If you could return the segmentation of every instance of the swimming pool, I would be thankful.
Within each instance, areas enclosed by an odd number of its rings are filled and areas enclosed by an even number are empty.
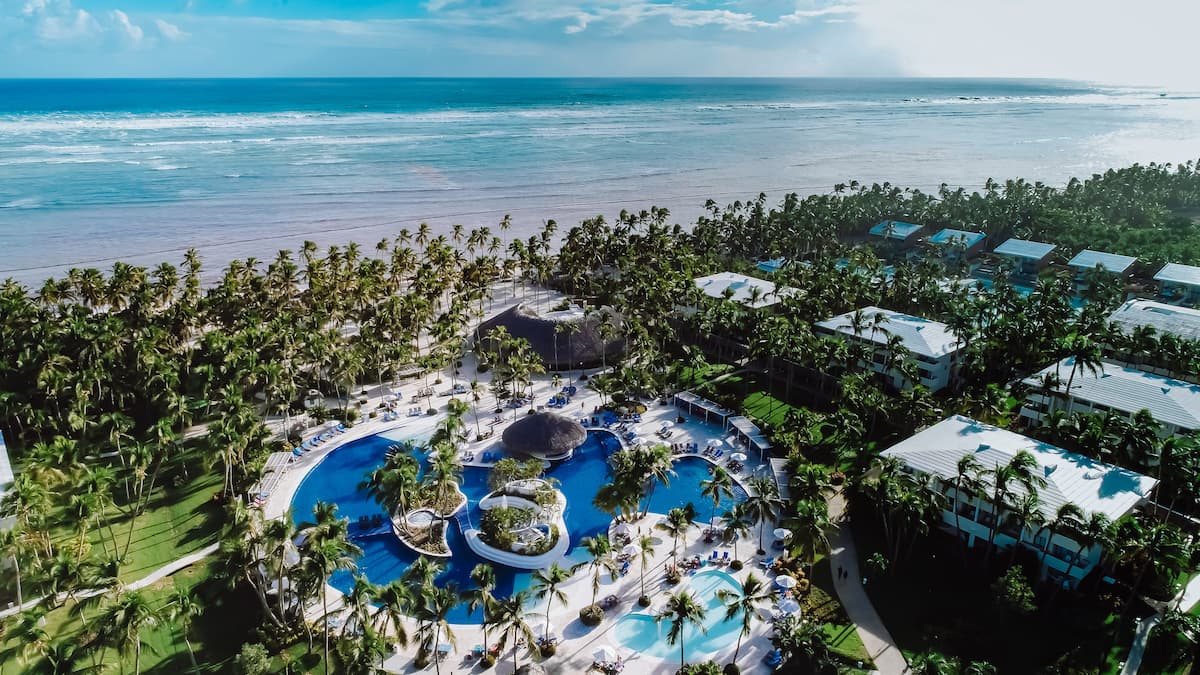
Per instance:
[[[368,473],[384,463],[387,451],[397,441],[372,435],[337,448],[312,469],[300,485],[292,500],[293,518],[298,525],[311,518],[313,506],[319,501],[338,504],[338,515],[355,521],[360,517],[384,513],[382,508],[358,485]],[[606,431],[589,431],[587,439],[570,460],[552,465],[545,476],[556,479],[568,503],[563,515],[572,544],[564,565],[588,560],[586,552],[579,544],[583,538],[606,533],[613,516],[591,504],[597,490],[611,473],[607,458],[621,446],[618,440]],[[461,589],[473,587],[468,574],[479,562],[491,565],[496,573],[496,596],[504,597],[531,586],[531,573],[483,559],[470,550],[456,521],[450,520],[446,534],[453,557],[438,559],[447,569],[436,579],[439,586],[452,581]],[[700,482],[709,478],[709,464],[699,457],[682,457],[675,462],[676,475],[668,486],[658,485],[651,499],[650,511],[663,512],[691,501],[696,506],[699,521],[707,521],[712,501],[700,496]],[[390,534],[355,540],[364,552],[357,562],[358,570],[375,584],[386,584],[398,578],[419,556]],[[466,519],[476,526],[479,521],[478,501],[490,492],[487,481],[490,468],[464,467],[461,488],[468,500]],[[329,583],[345,593],[353,586],[353,574],[345,570],[332,575]],[[476,623],[479,617],[470,615],[464,603],[453,610],[448,619],[456,623]],[[745,491],[735,488],[735,501],[745,500]],[[423,472],[427,461],[422,451],[418,453]]]
[[[688,624],[683,631],[684,658],[689,661],[709,656],[731,645],[736,639],[740,624],[737,619],[726,621],[724,617],[725,607],[717,596],[719,590],[737,591],[741,587],[736,578],[724,571],[710,570],[692,576],[685,590],[693,595],[707,613],[701,625]],[[617,621],[612,631],[613,638],[629,650],[665,659],[677,659],[680,645],[669,645],[666,638],[670,628],[669,621],[658,622],[652,613],[639,612],[621,617]]]

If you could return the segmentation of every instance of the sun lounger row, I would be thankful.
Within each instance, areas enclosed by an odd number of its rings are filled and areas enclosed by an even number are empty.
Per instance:
[[[503,453],[496,451],[486,451],[482,453],[482,458],[481,458],[483,462],[493,462],[498,461],[503,458]]]
[[[338,424],[338,426],[323,432],[312,438],[293,448],[293,455],[298,456],[312,449],[337,435],[344,433],[349,429],[343,424]]]

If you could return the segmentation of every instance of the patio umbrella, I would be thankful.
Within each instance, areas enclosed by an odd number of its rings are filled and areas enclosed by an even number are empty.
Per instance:
[[[708,439],[707,446],[711,448],[719,447],[724,445],[724,440],[717,438]]]
[[[593,652],[593,659],[598,662],[614,662],[619,659],[619,655],[615,647],[609,645],[605,645],[600,647]]]
[[[625,523],[621,523],[614,528],[614,534],[627,535],[631,534],[632,529],[629,525]]]
[[[784,528],[777,528],[772,532],[777,540],[782,540],[790,536],[791,532]]]
[[[442,642],[437,645],[437,650],[439,653],[448,654],[452,650],[452,646],[446,642]]]
[[[641,549],[636,545],[631,543],[626,545],[622,548],[620,552],[622,555],[633,556],[638,554]]]
[[[800,605],[798,601],[793,598],[788,598],[779,603],[778,608],[780,611],[786,614],[794,614],[800,610]]]
[[[730,457],[733,461],[740,462],[745,462],[747,459],[747,455],[740,452],[738,452],[731,455]]]
[[[554,636],[555,632],[553,626],[543,619],[536,619],[529,624],[531,632],[537,639],[547,635]]]
[[[776,577],[775,582],[780,588],[787,589],[794,588],[798,583],[795,578],[787,575],[783,575]]]
[[[666,429],[668,429],[674,426],[673,422],[669,420],[668,420],[661,422],[661,428]]]
[[[724,440],[732,447],[736,447],[741,445],[740,441],[735,435],[731,435]]]

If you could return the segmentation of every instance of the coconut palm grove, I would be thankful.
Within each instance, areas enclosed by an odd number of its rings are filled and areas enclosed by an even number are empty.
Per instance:
[[[378,242],[298,247],[209,270],[199,250],[149,268],[76,269],[31,288],[9,279],[0,291],[0,673],[267,673],[490,672],[609,673],[1187,673],[1200,651],[1200,519],[1200,220],[1200,165],[1133,165],[1052,187],[1015,178],[972,191],[847,182],[822,194],[708,204],[696,222],[681,223],[658,207],[515,237],[511,220],[438,232],[416,223]]]

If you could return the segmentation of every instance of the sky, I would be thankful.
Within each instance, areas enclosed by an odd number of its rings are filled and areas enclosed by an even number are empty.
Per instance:
[[[1191,32],[1200,22],[1200,2],[1189,0],[795,0],[0,0],[0,77],[405,76],[795,76],[1042,77],[1200,89],[1200,69],[1192,68]]]

